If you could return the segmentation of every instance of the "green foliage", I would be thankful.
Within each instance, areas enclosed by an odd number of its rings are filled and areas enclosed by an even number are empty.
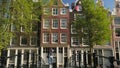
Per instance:
[[[83,0],[81,1],[82,5],[82,15],[78,15],[77,18],[73,23],[74,28],[75,28],[77,33],[79,34],[80,38],[86,38],[88,39],[84,42],[89,43],[87,44],[91,46],[89,47],[93,47],[95,44],[102,45],[100,44],[105,44],[106,42],[106,41],[110,40],[111,34],[110,26],[112,21],[111,18],[111,17],[108,13],[110,12],[105,9],[103,9],[105,8],[98,3],[100,2],[96,3],[98,4],[94,3],[94,0]]]
[[[1,6],[0,11],[0,50],[3,48],[7,48],[5,47],[9,44],[10,36],[12,36],[12,34],[13,33],[9,32],[9,28],[10,26],[9,21],[7,17],[8,17],[7,12],[8,14],[8,7],[9,3],[5,0],[4,0],[0,2],[0,8]]]
[[[24,27],[27,32],[31,31],[29,30],[30,26],[29,26],[31,22],[33,19],[34,14],[33,13],[33,4],[32,0],[22,0],[24,1],[18,0],[14,1],[12,0],[10,4],[10,13],[9,11],[10,18],[9,19],[10,23],[11,23],[15,24],[18,28],[19,29],[18,25],[19,26],[24,26]]]
[[[11,26],[14,25],[15,25],[18,32],[20,31],[20,27],[23,26],[24,26],[25,31],[26,33],[30,33],[31,31],[31,24],[35,22],[33,21],[39,21],[39,18],[42,12],[41,11],[41,2],[33,2],[33,0],[21,0],[23,1],[19,0],[8,0],[10,1],[6,0],[1,0],[0,5],[0,7],[3,7],[1,8],[0,9],[0,49],[4,48],[8,46],[10,42],[10,38],[12,37],[14,33],[11,32]]]

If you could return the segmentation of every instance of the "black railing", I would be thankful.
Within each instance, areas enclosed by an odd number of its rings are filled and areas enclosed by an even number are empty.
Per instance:
[[[88,55],[90,54],[85,52],[83,53],[78,53],[77,55],[79,55],[78,57],[80,58],[77,60],[76,60],[75,56],[76,58],[76,54],[73,54],[73,56],[72,56],[68,59],[68,63],[66,68],[69,68],[67,67],[72,68],[91,68],[89,66],[89,62],[92,60],[89,60],[90,55]],[[95,54],[97,53],[92,53],[91,56],[93,59],[92,63],[93,61],[92,68],[98,68],[96,67],[101,66],[101,68],[102,68],[104,67],[100,65],[102,64],[98,64],[99,60],[98,62],[98,57],[104,59],[108,60],[109,65],[110,63],[109,68],[115,68],[114,63],[115,62],[116,62],[120,63],[120,61],[118,60],[114,60],[116,59],[112,56],[108,56],[108,57]],[[83,60],[81,63],[81,56],[79,56],[82,54],[83,56]],[[82,63],[83,65],[80,64]],[[104,64],[103,63],[103,65],[104,65]]]
[[[89,60],[89,56],[93,57],[93,63],[92,67],[94,68],[98,68],[96,67],[100,64],[98,64],[98,60],[97,57],[103,58],[109,60],[110,65],[108,66],[111,68],[115,68],[114,63],[115,62],[116,62],[120,63],[120,61],[115,59],[113,56],[109,56],[109,57],[98,55],[95,53],[94,53],[90,55],[88,55],[90,54],[85,52],[83,53],[73,54],[73,56],[72,56],[69,58],[68,58],[67,62],[66,67],[63,68],[65,68],[69,67],[70,68],[87,68],[89,64],[90,60]],[[39,55],[38,55],[35,53],[31,53],[31,54],[32,58],[30,63],[29,59],[29,55],[30,53],[26,52],[27,57],[26,55],[27,59],[26,60],[25,68],[48,68],[47,64],[45,62],[41,57],[40,60],[42,61],[39,61],[37,57],[41,56]],[[17,68],[21,68],[21,56],[25,54],[23,53],[18,52],[18,54],[16,55],[11,56],[7,57],[6,56],[6,51],[2,51],[0,59],[0,68],[5,68],[6,62],[8,58],[18,57],[17,58]],[[81,55],[83,55],[83,58],[82,59],[85,61],[81,62],[81,60]],[[83,63],[83,66],[80,64]],[[79,58],[78,59],[78,60],[75,59]],[[88,59],[85,58],[87,58],[88,56]],[[35,59],[36,57],[36,61]],[[40,67],[39,65],[40,63]],[[79,57],[76,57],[77,56]]]
[[[44,66],[45,62],[40,56],[41,55],[39,55],[35,53],[28,53],[30,52],[22,53],[18,52],[18,54],[16,55],[14,55],[6,57],[7,56],[6,53],[8,51],[5,50],[0,52],[3,52],[1,53],[0,62],[0,68],[6,68],[7,59],[10,58],[8,59],[15,57],[13,58],[17,57],[17,68],[22,68],[20,67],[27,68],[42,68]],[[21,56],[23,55],[27,56],[26,57],[26,64],[21,65]],[[29,60],[29,54],[31,54],[32,58],[31,59],[31,63]],[[39,61],[38,57],[40,57],[40,60],[42,61]],[[11,68],[14,68],[14,65],[10,65],[13,67]],[[25,55],[25,54],[26,54],[27,55]]]

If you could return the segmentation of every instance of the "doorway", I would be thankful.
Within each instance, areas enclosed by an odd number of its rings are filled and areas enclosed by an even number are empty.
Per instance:
[[[57,68],[57,61],[56,57],[53,57],[53,68]]]

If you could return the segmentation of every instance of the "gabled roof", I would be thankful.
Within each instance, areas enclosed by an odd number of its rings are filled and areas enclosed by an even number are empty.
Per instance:
[[[56,2],[55,1],[57,2],[58,1],[57,5],[58,3],[58,6],[69,6],[69,4],[64,4],[62,0],[40,0],[42,1],[42,5],[45,6],[54,6],[52,5]]]

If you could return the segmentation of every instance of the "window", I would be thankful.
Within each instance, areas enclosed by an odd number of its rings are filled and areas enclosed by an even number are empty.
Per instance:
[[[21,36],[21,45],[26,45],[27,43],[27,38],[25,36]]]
[[[71,26],[71,34],[77,34],[76,30],[73,26],[72,24]]]
[[[115,17],[114,19],[114,23],[117,25],[120,25],[120,17]]]
[[[64,47],[64,53],[67,53],[68,50],[67,47]]]
[[[43,33],[43,43],[49,43],[50,39],[50,34],[48,33]]]
[[[66,43],[67,41],[67,37],[66,33],[62,33],[61,36],[61,43]]]
[[[31,36],[31,45],[37,46],[35,45],[37,45],[37,37],[35,36]]]
[[[48,53],[50,51],[49,48],[43,48],[43,53]]]
[[[29,55],[27,54],[29,54],[29,50],[24,50],[24,61],[27,61],[27,59]]]
[[[75,37],[73,37],[72,40],[72,44],[75,45],[79,45],[79,39]]]
[[[10,56],[14,56],[15,54],[15,50],[10,50]],[[15,57],[10,57],[10,62],[14,62],[13,63],[15,62]]]
[[[88,46],[89,42],[88,37],[86,34],[85,36],[82,40],[83,46]]]
[[[61,46],[59,49],[59,53],[63,53],[63,48]]]
[[[53,33],[52,36],[52,43],[58,43],[58,33]]]
[[[66,14],[67,12],[66,8],[61,8],[61,14]]]
[[[48,8],[44,8],[44,14],[46,14],[46,15],[50,13],[50,9]]]
[[[30,56],[31,54],[31,58],[30,58],[32,62],[32,60],[33,58],[35,62],[37,60],[35,56],[36,54],[37,56],[37,51],[34,49],[32,49],[31,52]],[[36,67],[35,66],[35,68],[36,68]]]
[[[14,37],[12,37],[11,41],[11,45],[15,45],[18,44],[18,39],[15,35]]]
[[[118,37],[120,37],[120,28],[115,28],[115,35]]]
[[[58,9],[57,8],[53,8],[52,11],[52,15],[58,15]]]
[[[43,26],[44,29],[49,29],[50,25],[50,20],[48,19],[44,19]]]
[[[11,31],[16,31],[17,29],[17,28],[13,23],[11,26]]]
[[[51,52],[56,53],[57,52],[56,48],[54,47],[50,49],[54,50]]]
[[[60,22],[60,28],[65,29],[67,28],[67,19],[61,19]]]
[[[58,27],[58,19],[53,19],[52,23],[52,27],[53,29],[57,29]]]

